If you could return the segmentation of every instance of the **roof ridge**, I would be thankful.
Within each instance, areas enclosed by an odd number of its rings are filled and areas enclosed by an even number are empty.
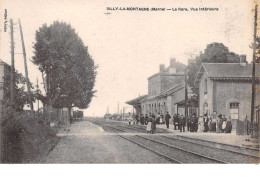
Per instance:
[[[204,64],[239,64],[240,65],[242,63],[201,63]],[[250,64],[252,63],[247,63]]]

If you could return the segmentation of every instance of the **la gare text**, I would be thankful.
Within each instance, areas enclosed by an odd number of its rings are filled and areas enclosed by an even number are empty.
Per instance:
[[[192,8],[194,7],[190,8],[184,8],[180,7],[176,8],[158,8],[152,7],[154,8],[144,7],[107,7],[107,9],[105,10],[112,11],[219,11],[219,9],[217,8],[206,7]]]

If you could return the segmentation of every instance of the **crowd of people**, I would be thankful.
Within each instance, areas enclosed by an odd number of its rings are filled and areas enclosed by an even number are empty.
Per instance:
[[[225,117],[226,116],[221,114],[216,118],[208,117],[208,115],[204,113],[204,116],[197,117],[195,113],[194,113],[186,119],[184,115],[176,114],[175,114],[171,117],[167,111],[165,117],[162,113],[158,113],[156,116],[154,113],[151,113],[139,116],[133,114],[129,120],[129,125],[133,124],[131,123],[137,124],[146,125],[147,134],[148,133],[154,134],[156,130],[156,125],[159,124],[165,124],[167,129],[169,129],[170,119],[172,118],[174,128],[174,130],[180,130],[180,132],[185,132],[185,128],[187,131],[194,132],[206,132],[227,133],[231,133],[232,127],[231,120],[229,120]]]

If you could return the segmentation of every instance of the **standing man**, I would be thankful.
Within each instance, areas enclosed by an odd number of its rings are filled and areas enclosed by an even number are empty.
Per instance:
[[[178,122],[178,115],[175,113],[173,117],[174,130],[177,130]]]
[[[190,119],[190,132],[195,132],[196,130],[196,118],[195,113],[193,113]]]
[[[155,133],[156,127],[156,118],[153,112],[151,118],[152,116],[152,134]]]
[[[191,131],[191,117],[188,117],[188,115],[186,121],[187,119],[187,131]]]
[[[160,124],[160,115],[159,111],[157,115],[156,122],[158,124]]]
[[[167,110],[167,113],[165,117],[166,125],[167,129],[169,129],[169,120],[171,117],[168,112]]]
[[[141,116],[140,121],[141,125],[144,125],[144,115],[142,113]]]
[[[182,115],[181,115],[179,123],[180,132],[185,132],[185,117]]]
[[[204,123],[204,131],[202,132],[208,132],[209,128],[208,127],[208,123],[209,121],[207,113],[205,114],[204,115],[203,121]]]
[[[148,118],[149,118],[147,114],[145,114],[144,123],[146,126],[148,123]]]

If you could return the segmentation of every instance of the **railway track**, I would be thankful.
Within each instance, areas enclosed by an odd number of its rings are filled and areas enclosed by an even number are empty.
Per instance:
[[[133,143],[144,149],[148,150],[172,163],[184,163],[188,161],[190,163],[229,163],[224,161],[220,160],[207,156],[197,153],[184,149],[155,140],[151,139],[138,135],[136,135],[132,137],[119,135],[119,137],[120,137]],[[118,131],[127,133],[129,131],[124,130],[124,129],[112,126],[108,127]],[[182,161],[180,159],[176,159],[176,157],[181,155],[183,157],[184,155],[186,160]],[[136,141],[136,137],[137,137],[144,140],[145,141]],[[147,145],[147,141],[151,142]],[[171,149],[178,150],[177,152]],[[158,148],[159,145],[159,150],[155,148]],[[125,127],[128,129],[130,128]],[[153,144],[157,143],[156,144],[156,145]],[[188,160],[187,159],[188,156]]]
[[[228,163],[228,162],[217,159],[207,156],[188,150],[181,148],[162,142],[138,135],[132,136],[125,136],[119,135],[119,137],[123,138],[145,149],[150,151],[163,158],[173,163],[178,163],[182,164],[183,163],[213,163],[217,164],[220,163]]]
[[[171,140],[175,140],[177,141],[189,143],[213,149],[216,149],[229,152],[234,153],[241,155],[258,159],[260,159],[259,152],[258,150],[250,149],[238,146],[231,145],[227,144],[220,143],[209,141],[199,139],[183,136],[181,136],[177,135],[176,137],[170,136],[172,137],[167,136],[163,136],[161,137],[167,138]]]
[[[228,161],[230,163],[259,163],[259,153],[245,152],[243,150],[239,151],[230,148],[232,147],[226,148],[224,144],[223,147],[221,144],[215,145],[210,144],[212,143],[201,143],[195,140],[188,140],[174,136],[155,136],[161,141],[163,141],[170,144],[194,151],[200,153],[211,156],[211,157],[220,159],[224,161]]]
[[[255,148],[243,146],[238,146],[229,144],[214,142],[215,141],[211,141],[195,138],[186,136],[176,135],[179,137],[183,138],[190,139],[202,142],[212,143],[213,144],[225,146],[239,149],[243,149],[249,151],[255,151],[259,153],[260,151],[260,149],[259,148]]]
[[[128,126],[119,125],[117,126],[108,125],[103,123],[99,123],[104,129],[113,132],[118,133],[118,136],[135,144],[142,148],[150,151],[159,156],[172,163],[236,163],[259,163],[259,150],[251,149],[247,149],[244,147],[236,146],[198,139],[179,135],[175,136],[153,135],[149,135],[145,136],[139,133],[146,133],[146,129],[144,127]],[[131,135],[125,135],[120,133],[131,133]]]
[[[129,125],[125,124],[125,125],[121,123],[110,121],[109,123],[116,124],[116,127],[121,127],[127,129],[125,130],[129,129],[132,130],[128,132],[141,132],[146,133],[146,127],[144,126],[133,125]],[[91,122],[102,127],[106,127],[108,123],[108,122],[103,122],[103,123],[95,121],[93,121]],[[154,132],[157,133],[171,133],[165,130],[159,129],[158,129]],[[111,126],[110,124],[108,125]]]

